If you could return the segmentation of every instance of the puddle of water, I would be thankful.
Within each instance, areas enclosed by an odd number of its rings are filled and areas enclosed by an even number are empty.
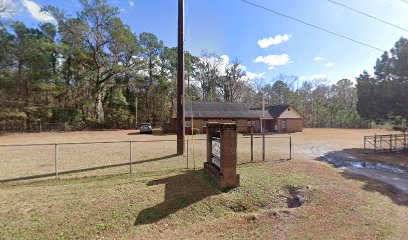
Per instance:
[[[337,168],[342,168],[342,167],[346,168],[355,169],[370,169],[387,172],[392,173],[404,174],[408,174],[408,169],[401,167],[382,163],[368,162],[356,159],[357,158],[351,157],[347,157],[347,159],[335,157],[325,157],[324,160],[329,163],[333,165]]]

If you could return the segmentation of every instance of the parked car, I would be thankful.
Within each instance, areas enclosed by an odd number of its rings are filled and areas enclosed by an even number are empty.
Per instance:
[[[140,129],[140,133],[142,134],[146,133],[148,134],[152,134],[152,127],[150,123],[142,123]]]

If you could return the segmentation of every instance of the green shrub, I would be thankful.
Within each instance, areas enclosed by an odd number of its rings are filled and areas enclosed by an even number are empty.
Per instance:
[[[200,132],[198,128],[193,128],[192,130],[192,134],[195,135],[200,134]]]

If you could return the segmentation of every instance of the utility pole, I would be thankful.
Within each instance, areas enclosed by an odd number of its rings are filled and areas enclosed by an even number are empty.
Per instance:
[[[263,127],[264,129],[264,125],[263,121],[264,123],[265,113],[265,96],[266,95],[262,94],[262,112],[261,127],[261,132],[262,134],[264,132]]]
[[[184,101],[184,0],[178,0],[178,53],[177,76],[177,125],[176,129],[177,133],[177,154],[181,155],[184,154],[185,127]]]
[[[265,117],[265,96],[263,93],[262,100],[262,114],[261,125],[262,141],[262,161],[265,161],[265,130],[264,132],[265,125],[264,121]]]

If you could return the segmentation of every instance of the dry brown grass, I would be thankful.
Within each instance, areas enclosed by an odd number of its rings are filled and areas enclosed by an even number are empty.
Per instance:
[[[206,148],[205,135],[195,136],[187,136],[188,141],[188,164],[187,161],[187,151],[184,156],[176,156],[176,146],[175,135],[166,135],[162,134],[152,135],[141,135],[133,131],[95,131],[90,132],[45,133],[37,134],[11,134],[0,138],[0,144],[52,144],[50,145],[8,146],[0,146],[0,162],[2,166],[0,180],[43,178],[53,178],[54,172],[55,147],[52,143],[58,143],[57,150],[57,157],[59,177],[64,178],[71,177],[96,176],[129,173],[130,169],[130,161],[132,161],[132,172],[152,172],[165,170],[177,170],[187,168],[187,163],[189,168],[202,168],[203,163],[206,159]],[[272,138],[268,137],[265,142],[266,149],[265,160],[276,160],[289,158],[289,138]],[[250,161],[250,137],[239,136],[238,143],[238,163],[246,163]],[[262,139],[257,136],[254,140],[254,161],[262,161]],[[91,142],[105,142],[103,143],[81,144],[62,144],[66,143],[88,143]],[[131,146],[132,158],[130,158],[130,145],[129,141],[134,141]]]
[[[362,159],[366,159],[368,161],[375,161],[403,166],[407,166],[408,158],[402,154],[367,154],[364,150],[364,144],[363,140],[364,136],[370,136],[382,134],[395,134],[400,132],[381,129],[305,129],[303,133],[297,133],[292,135],[294,144],[294,152],[300,157],[305,156],[314,158],[322,156],[331,151],[343,151],[346,153],[357,154],[356,156]]]
[[[327,150],[337,150],[362,147],[362,136],[384,132],[379,130],[305,129],[304,133],[293,134],[295,158],[291,160],[277,160],[287,152],[285,143],[269,141],[267,158],[275,161],[239,165],[238,171],[241,176],[241,187],[228,192],[219,192],[202,171],[184,171],[185,159],[179,163],[171,158],[135,164],[134,173],[82,178],[63,177],[59,180],[49,179],[0,183],[0,239],[86,239],[90,238],[125,239],[216,239],[224,238],[251,239],[404,239],[408,234],[408,208],[406,204],[395,201],[395,195],[380,184],[351,176],[322,162],[313,161],[314,157]],[[131,131],[110,131],[105,132],[50,133],[38,134],[9,135],[0,137],[0,144],[27,143],[72,142],[165,139],[175,139],[174,135],[151,136],[145,135],[128,135]],[[81,164],[81,156],[98,156],[109,162],[111,158],[119,159],[120,146],[85,149],[83,153],[77,149],[61,149],[66,159]],[[285,203],[289,188],[301,188],[308,187],[306,205],[296,209],[287,209]],[[147,160],[171,151],[175,152],[175,143],[139,146],[146,154],[139,154],[134,157]],[[248,162],[248,139],[240,138],[240,163]],[[194,147],[196,166],[201,168],[206,149],[197,143]],[[76,177],[94,172],[89,171],[71,175]],[[112,150],[113,155],[105,156]],[[91,158],[98,162],[99,157]],[[87,165],[77,165],[82,168]],[[46,155],[44,150],[39,152]],[[256,160],[260,157],[258,152]]]

